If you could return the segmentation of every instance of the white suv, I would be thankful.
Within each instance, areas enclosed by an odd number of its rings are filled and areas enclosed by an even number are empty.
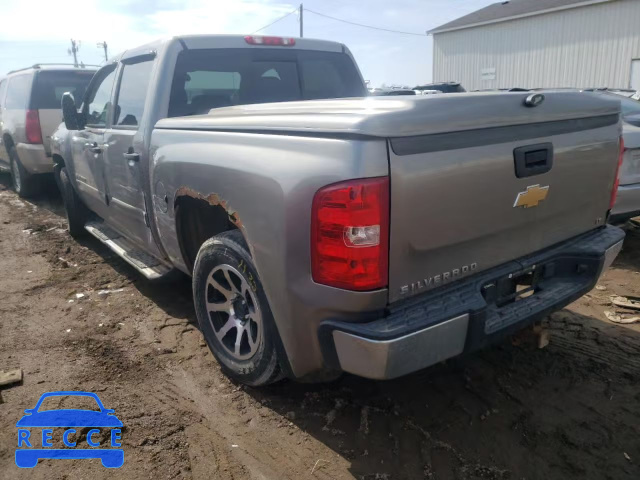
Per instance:
[[[52,172],[53,168],[50,147],[50,136],[62,121],[61,98],[64,92],[71,92],[77,100],[81,101],[86,87],[97,68],[76,68],[71,66],[38,64],[31,67],[10,72],[6,77],[0,79],[0,170],[10,170],[15,190],[22,198],[36,193],[41,175]]]

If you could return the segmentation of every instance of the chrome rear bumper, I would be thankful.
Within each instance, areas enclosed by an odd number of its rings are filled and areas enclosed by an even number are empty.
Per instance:
[[[392,340],[380,341],[368,339],[338,330],[333,331],[333,337],[341,368],[347,372],[373,379],[386,379],[398,377],[440,362],[463,353],[465,344],[469,318],[468,313],[427,328]]]
[[[604,273],[612,264],[615,259],[621,251],[623,244],[622,240],[615,244],[610,247],[605,251],[603,268],[601,273]]]
[[[361,323],[327,320],[320,327],[320,340],[326,362],[330,367],[372,379],[392,379],[430,366],[452,357],[481,348],[542,318],[572,302],[593,288],[599,277],[612,263],[622,248],[624,232],[616,227],[607,226],[533,255],[490,270],[397,304],[390,305],[388,316],[369,322]],[[524,273],[538,273],[536,294],[516,301],[502,302],[486,288],[497,286],[503,279]]]

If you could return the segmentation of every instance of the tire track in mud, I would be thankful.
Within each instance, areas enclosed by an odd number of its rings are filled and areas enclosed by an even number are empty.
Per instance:
[[[191,373],[182,369],[172,369],[170,374],[173,381],[164,388],[179,402],[189,404],[192,411],[202,416],[202,423],[219,441],[213,444],[217,457],[230,467],[231,472],[236,471],[236,475],[245,474],[237,478],[298,478],[310,468],[308,459],[300,455],[299,439],[291,438],[292,426],[282,419],[272,419],[271,415],[261,416],[257,410],[262,409],[262,405],[244,394],[243,387],[236,387],[224,378],[220,379],[216,397],[212,397],[211,389],[205,390]],[[236,478],[233,474],[228,478]]]

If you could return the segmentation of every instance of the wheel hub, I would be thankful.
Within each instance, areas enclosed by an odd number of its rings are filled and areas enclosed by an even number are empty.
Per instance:
[[[243,296],[237,296],[232,302],[232,306],[234,315],[237,319],[243,323],[247,322],[247,316],[249,312],[249,308],[247,302]]]
[[[263,340],[263,331],[262,316],[256,294],[240,271],[231,265],[223,264],[215,266],[209,275],[205,288],[206,307],[209,317],[210,324],[219,343],[228,354],[236,360],[249,360],[258,350]]]

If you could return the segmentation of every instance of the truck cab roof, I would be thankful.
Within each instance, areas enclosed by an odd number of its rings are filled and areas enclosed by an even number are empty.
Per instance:
[[[329,52],[344,53],[348,51],[347,47],[342,43],[323,40],[292,37],[281,37],[254,35],[236,35],[205,34],[201,35],[180,35],[154,41],[125,51],[112,58],[109,62],[126,60],[147,54],[162,55],[165,51],[169,51],[176,43],[185,49],[241,48],[253,47],[257,48],[276,47],[285,49],[322,51]],[[275,43],[263,44],[251,44],[249,38],[258,39],[285,39],[290,42],[286,45],[279,45]]]

